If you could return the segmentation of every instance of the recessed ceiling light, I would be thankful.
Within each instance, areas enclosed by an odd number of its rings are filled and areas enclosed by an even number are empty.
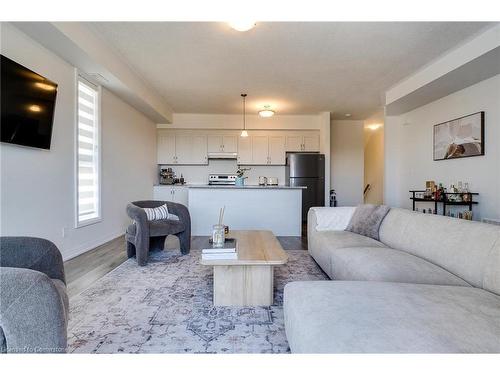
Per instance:
[[[270,109],[270,105],[265,105],[263,110],[262,110],[258,112],[259,116],[266,118],[271,117],[276,113],[274,111]]]
[[[256,26],[256,22],[255,21],[245,20],[237,20],[239,21],[228,22],[229,26],[234,29],[238,31],[243,32],[247,31],[255,27]]]
[[[345,116],[346,117],[351,117],[352,115],[350,113],[346,113]]]

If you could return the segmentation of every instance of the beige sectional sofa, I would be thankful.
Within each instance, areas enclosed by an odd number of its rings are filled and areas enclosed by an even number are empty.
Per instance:
[[[292,353],[427,353],[500,352],[500,228],[497,226],[392,208],[384,219],[379,230],[380,241],[343,230],[355,209],[337,208],[312,208],[308,214],[308,248],[311,255],[332,281],[293,282],[286,285],[284,295],[285,329]]]

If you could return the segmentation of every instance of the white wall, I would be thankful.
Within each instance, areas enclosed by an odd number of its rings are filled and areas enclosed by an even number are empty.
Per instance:
[[[337,120],[331,122],[331,188],[335,189],[339,206],[354,206],[363,203],[364,163],[364,145],[363,130],[364,122],[352,120]]]
[[[392,206],[411,208],[408,190],[425,188],[425,180],[432,180],[443,183],[447,186],[458,181],[469,182],[471,190],[480,193],[479,206],[474,208],[475,219],[486,218],[500,218],[500,74],[489,79],[452,94],[402,115],[385,117],[385,202]],[[441,161],[433,161],[433,125],[479,111],[485,111],[485,156]]]
[[[75,69],[70,65],[9,24],[2,24],[1,53],[57,83],[58,90],[51,147],[50,151],[29,148],[6,144],[0,145],[1,165],[1,216],[0,229],[1,235],[22,235],[43,237],[55,242],[66,260],[122,234],[128,222],[125,212],[126,203],[132,200],[152,197],[152,185],[156,179],[156,127],[153,122],[108,91],[102,90],[102,221],[79,229],[74,228],[75,217],[74,190],[75,167],[74,148],[75,124]]]
[[[242,114],[204,114],[182,113],[173,113],[173,124],[158,124],[158,128],[177,129],[242,129]],[[246,128],[250,130],[278,130],[283,129],[306,130],[321,129],[321,119],[320,115],[275,115],[269,118],[263,118],[255,114],[247,114],[246,119]]]
[[[384,178],[384,116],[383,109],[369,118],[364,121],[364,187],[370,184],[370,188],[364,196],[364,202],[371,204],[383,204]],[[378,127],[373,130],[372,126]]]

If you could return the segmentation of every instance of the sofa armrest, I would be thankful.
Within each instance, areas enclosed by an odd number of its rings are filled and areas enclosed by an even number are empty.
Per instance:
[[[6,350],[11,353],[58,353],[66,351],[67,339],[67,319],[63,300],[52,280],[44,273],[28,269],[0,267],[0,298],[2,302],[0,306],[0,326],[5,338]]]
[[[32,237],[0,237],[0,267],[4,267],[23,268],[41,272],[53,279],[59,279],[65,283],[65,276],[62,256],[57,246],[50,241],[45,239]]]
[[[308,213],[308,230],[322,231],[345,230],[349,222],[355,211],[356,207],[312,207]]]

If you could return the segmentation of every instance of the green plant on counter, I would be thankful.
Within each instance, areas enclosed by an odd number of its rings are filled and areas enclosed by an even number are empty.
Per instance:
[[[238,178],[242,178],[244,175],[245,171],[251,170],[251,168],[238,168],[238,171],[237,169],[236,174]]]

